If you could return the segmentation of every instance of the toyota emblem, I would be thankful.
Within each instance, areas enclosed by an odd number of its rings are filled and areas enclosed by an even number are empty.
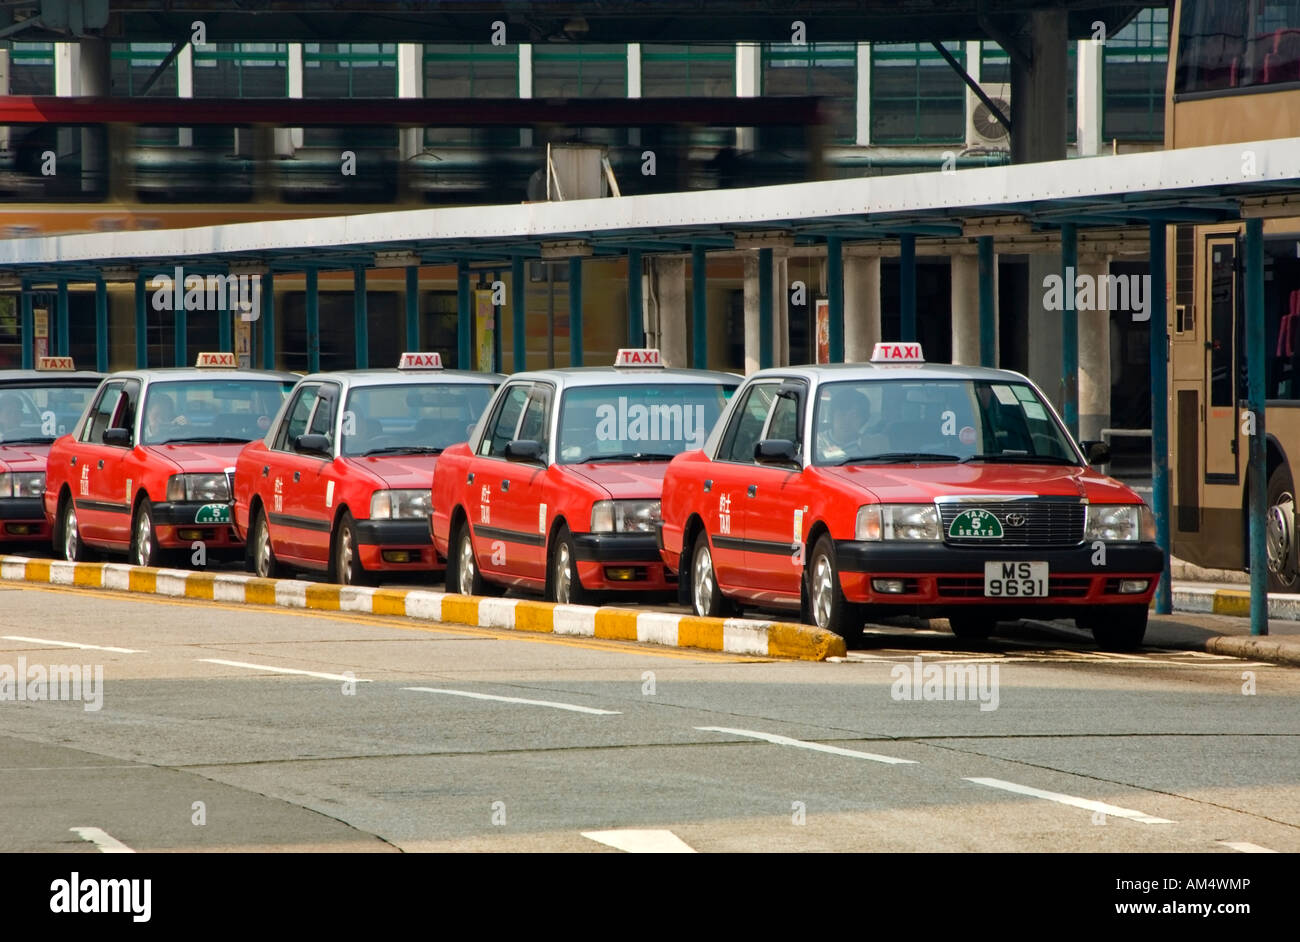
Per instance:
[[[1027,519],[1024,514],[1014,512],[1006,515],[1004,521],[1007,526],[1014,527],[1022,527],[1027,523]]]

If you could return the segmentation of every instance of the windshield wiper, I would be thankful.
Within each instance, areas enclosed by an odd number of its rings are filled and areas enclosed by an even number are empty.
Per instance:
[[[417,445],[398,445],[371,449],[354,456],[362,457],[384,454],[409,453],[432,454],[440,454],[444,449],[440,447]]]
[[[957,461],[959,457],[955,455],[925,452],[889,452],[866,456],[851,456],[833,463],[840,466],[849,464],[872,463],[903,463],[917,461]]]
[[[187,436],[183,437],[170,438],[165,440],[146,443],[153,445],[159,445],[175,443],[247,443],[251,439],[225,436]]]
[[[36,437],[15,438],[7,439],[0,439],[0,446],[19,444],[40,443],[52,443],[55,437],[49,436],[38,436]]]
[[[1072,459],[1051,455],[1033,455],[1021,452],[1004,452],[993,454],[976,454],[961,459],[959,463],[967,463],[977,461],[1043,464],[1077,465]]]
[[[609,461],[638,461],[647,460],[656,461],[661,460],[670,461],[677,455],[668,453],[633,452],[602,454],[587,456],[577,459],[570,463],[589,463]]]

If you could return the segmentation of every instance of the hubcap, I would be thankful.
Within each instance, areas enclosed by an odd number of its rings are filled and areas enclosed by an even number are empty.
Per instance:
[[[563,541],[557,548],[556,555],[555,583],[556,587],[556,600],[567,604],[570,600],[571,588],[570,555],[568,543]]]
[[[1270,571],[1289,581],[1295,577],[1293,570],[1295,557],[1294,498],[1292,494],[1284,492],[1275,504],[1270,507],[1266,519],[1266,540],[1268,563]]]
[[[65,559],[72,561],[76,559],[76,551],[79,540],[78,526],[73,506],[70,502],[65,515],[64,530],[64,547]]]
[[[833,598],[832,567],[828,558],[824,556],[818,556],[815,562],[813,576],[813,606],[815,622],[821,628],[828,628],[831,620],[831,610]]]
[[[340,531],[339,542],[339,551],[338,566],[340,583],[349,584],[351,580],[351,570],[353,559],[352,536],[350,528],[345,527]]]
[[[138,519],[136,545],[136,563],[141,566],[148,565],[152,552],[152,532],[148,515],[142,513]]]
[[[469,533],[466,531],[462,533],[459,554],[458,578],[460,593],[464,595],[473,595],[475,565],[473,549]]]
[[[711,558],[707,545],[702,543],[696,554],[694,569],[694,600],[696,613],[703,616],[711,614],[709,607],[714,590],[714,576],[711,563]]]
[[[258,576],[265,578],[269,576],[271,565],[271,550],[268,526],[263,516],[258,523],[256,561]]]

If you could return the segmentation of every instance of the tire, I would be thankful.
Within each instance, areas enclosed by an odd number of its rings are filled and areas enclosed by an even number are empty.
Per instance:
[[[696,615],[704,617],[727,617],[732,614],[732,607],[720,589],[712,562],[710,548],[707,535],[702,529],[695,538],[690,557],[691,561],[688,572],[691,604]]]
[[[571,533],[566,524],[561,524],[552,545],[547,561],[547,600],[563,604],[589,604],[592,600],[593,594],[582,586],[576,564],[576,553]]]
[[[987,640],[994,632],[996,628],[996,620],[989,616],[978,613],[951,614],[948,619],[953,635],[964,640]]]
[[[1140,648],[1147,626],[1149,611],[1146,606],[1135,605],[1133,606],[1107,606],[1104,614],[1088,622],[1097,644],[1102,650],[1123,651]]]
[[[828,534],[823,533],[816,542],[806,565],[804,578],[809,618],[811,622],[819,627],[837,633],[849,641],[861,636],[865,616],[864,607],[846,601],[841,589],[833,542]]]
[[[269,522],[264,511],[259,509],[256,513],[251,527],[247,553],[250,564],[249,569],[259,577],[270,579],[280,578],[283,574],[283,568],[275,557],[269,533]]]
[[[1267,588],[1269,592],[1295,593],[1300,582],[1300,564],[1297,559],[1296,510],[1295,490],[1289,467],[1284,463],[1275,468],[1268,480],[1266,522],[1266,543],[1268,563]]]
[[[67,561],[74,562],[87,561],[90,557],[90,552],[81,538],[77,521],[74,500],[69,495],[60,506],[58,522],[56,551]]]
[[[349,511],[345,510],[340,518],[331,541],[331,576],[333,581],[343,585],[370,585],[375,581],[374,575],[366,570],[361,563],[357,538],[355,520]]]
[[[446,587],[448,592],[472,596],[484,595],[485,583],[474,557],[471,532],[467,521],[461,521],[454,531],[449,547],[449,556],[446,569]]]
[[[167,554],[158,545],[152,514],[151,504],[146,497],[140,502],[132,519],[129,558],[131,565],[150,567],[158,567],[164,565],[167,560]]]

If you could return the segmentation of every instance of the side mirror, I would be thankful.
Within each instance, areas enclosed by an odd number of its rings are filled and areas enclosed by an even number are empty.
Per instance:
[[[332,458],[332,448],[328,436],[321,434],[305,434],[297,437],[294,444],[297,451],[327,458]]]
[[[114,427],[105,430],[103,440],[105,445],[124,447],[129,447],[131,443],[132,432],[129,428]]]
[[[758,462],[766,464],[797,464],[796,449],[794,442],[782,439],[768,439],[759,441],[755,446],[754,457]]]
[[[507,460],[523,462],[540,462],[542,458],[542,447],[540,442],[533,440],[512,440],[505,445],[504,456]]]
[[[1090,465],[1100,465],[1109,463],[1111,459],[1110,445],[1104,441],[1084,441],[1080,443]]]

